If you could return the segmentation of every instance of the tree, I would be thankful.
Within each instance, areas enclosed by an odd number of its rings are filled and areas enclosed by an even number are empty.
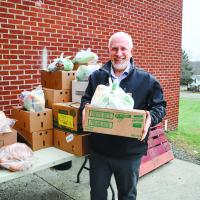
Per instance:
[[[182,51],[182,57],[181,72],[181,85],[187,85],[187,89],[188,89],[190,84],[192,83],[193,79],[191,77],[193,73],[192,72],[192,67],[190,65],[189,57],[186,51]]]

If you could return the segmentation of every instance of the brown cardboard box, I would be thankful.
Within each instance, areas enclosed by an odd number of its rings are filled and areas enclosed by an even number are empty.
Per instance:
[[[6,145],[9,145],[17,142],[17,131],[13,129],[10,130],[12,130],[11,132],[1,133],[0,134],[0,148]]]
[[[31,132],[39,131],[41,130],[52,129],[53,127],[52,113],[52,109],[50,109],[46,108],[45,111],[41,112],[32,112],[23,110],[21,106],[17,106],[12,108],[12,118],[16,119],[17,120],[14,126],[15,129],[20,132],[21,131],[25,130]]]
[[[32,132],[26,131],[25,130],[18,132],[25,140],[32,149],[34,151],[45,148],[53,146],[53,129],[50,129],[46,130]]]
[[[81,156],[89,154],[89,149],[90,151],[89,144],[89,135],[91,134],[76,135],[78,134],[71,134],[60,130],[54,129],[54,146],[60,149],[65,151],[76,155],[77,156]]]
[[[46,88],[62,90],[60,89],[71,89],[72,87],[72,80],[76,79],[75,78],[75,71],[57,71],[51,72],[43,70],[41,72],[41,81],[42,87]]]
[[[44,93],[45,97],[45,106],[49,108],[52,108],[52,104],[62,102],[70,102],[72,101],[71,94],[71,90],[58,90],[46,88],[43,88]]]
[[[86,131],[99,133],[129,137],[141,139],[145,121],[146,119],[146,112],[143,110],[139,110],[133,109],[133,111],[127,111],[112,109],[107,108],[105,109],[101,108],[97,108],[90,105],[91,106],[86,106],[86,109],[85,124],[83,124],[83,130]]]
[[[81,102],[81,98],[84,94],[88,84],[88,81],[81,81],[73,80],[72,83],[72,102]]]
[[[61,103],[53,104],[52,108],[53,112],[53,122],[54,128],[57,128],[67,132],[73,133],[77,133],[77,134],[81,132],[79,115],[79,111],[80,103],[66,102],[68,103]]]

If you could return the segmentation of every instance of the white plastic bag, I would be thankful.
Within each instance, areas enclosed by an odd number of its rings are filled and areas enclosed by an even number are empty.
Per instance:
[[[96,64],[98,60],[98,58],[97,54],[93,53],[89,47],[87,50],[82,50],[78,52],[73,60],[73,63],[86,64]]]
[[[54,59],[54,62],[49,65],[48,66],[48,70],[51,71],[62,70],[69,71],[73,70],[74,65],[72,61],[68,59],[71,57],[69,56],[70,57],[65,57],[64,59],[64,53],[61,53],[60,58],[56,59]]]
[[[109,86],[102,85],[98,85],[91,101],[91,105],[102,108],[110,108],[122,110],[132,110],[134,106],[134,101],[132,97],[124,92],[122,88],[117,84],[119,83],[112,83],[112,81],[110,77],[109,79]]]
[[[24,108],[29,111],[37,112],[41,112],[45,110],[45,100],[44,93],[41,87],[42,86],[38,86],[37,88],[31,91],[25,91],[21,93],[20,97],[21,103]]]
[[[8,169],[11,171],[21,171],[29,169],[32,165],[33,152],[26,144],[22,143],[17,143],[5,146],[4,145],[1,149],[0,147],[0,166],[4,168]]]
[[[12,119],[6,117],[5,113],[2,111],[0,111],[0,134],[3,133],[7,132],[11,132],[12,131],[11,128],[15,124],[16,120]]]
[[[100,65],[98,64],[92,64],[90,65],[80,65],[77,70],[75,74],[77,80],[80,81],[87,81],[89,76],[91,75],[89,74],[93,74],[92,73],[100,68]]]

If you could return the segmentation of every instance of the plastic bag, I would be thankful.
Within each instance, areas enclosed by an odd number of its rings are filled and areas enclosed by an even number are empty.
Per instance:
[[[4,145],[1,149],[0,147],[0,166],[4,168],[8,169],[11,171],[20,171],[29,169],[32,165],[33,152],[26,144],[22,143],[17,143],[5,146]]]
[[[91,75],[89,74],[93,74],[92,73],[100,68],[100,65],[98,64],[92,64],[94,65],[90,64],[92,65],[80,65],[75,74],[77,80],[80,81],[87,81],[89,76]]]
[[[87,64],[96,64],[98,60],[98,58],[97,54],[93,53],[89,47],[87,50],[82,50],[77,53],[75,57],[72,61],[74,62],[72,63]]]
[[[70,58],[70,56],[65,58],[64,57],[64,53],[61,53],[60,58],[56,59],[54,59],[54,62],[49,65],[48,66],[48,70],[51,71],[62,70],[69,71],[73,70],[74,65],[72,61],[68,59]]]
[[[11,127],[13,127],[16,121],[17,120],[11,119],[6,117],[5,113],[2,111],[0,111],[0,123],[1,121],[0,126],[0,134],[3,133],[7,132],[11,132],[11,130],[12,132]]]
[[[119,83],[112,83],[111,78],[109,78],[109,86],[102,85],[98,85],[91,101],[91,105],[102,108],[110,108],[124,110],[132,110],[134,106],[134,101],[132,97],[124,92],[122,88],[117,84]]]
[[[41,87],[42,86],[38,86],[37,88],[31,91],[25,91],[21,93],[20,98],[21,103],[23,107],[24,108],[29,111],[37,112],[41,112],[45,110],[45,102],[44,93]]]

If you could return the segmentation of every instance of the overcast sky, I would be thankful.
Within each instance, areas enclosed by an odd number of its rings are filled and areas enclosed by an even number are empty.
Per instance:
[[[182,49],[187,51],[189,55],[190,60],[192,61],[196,61],[196,60],[200,61],[200,0],[183,0],[183,17],[182,36]]]

